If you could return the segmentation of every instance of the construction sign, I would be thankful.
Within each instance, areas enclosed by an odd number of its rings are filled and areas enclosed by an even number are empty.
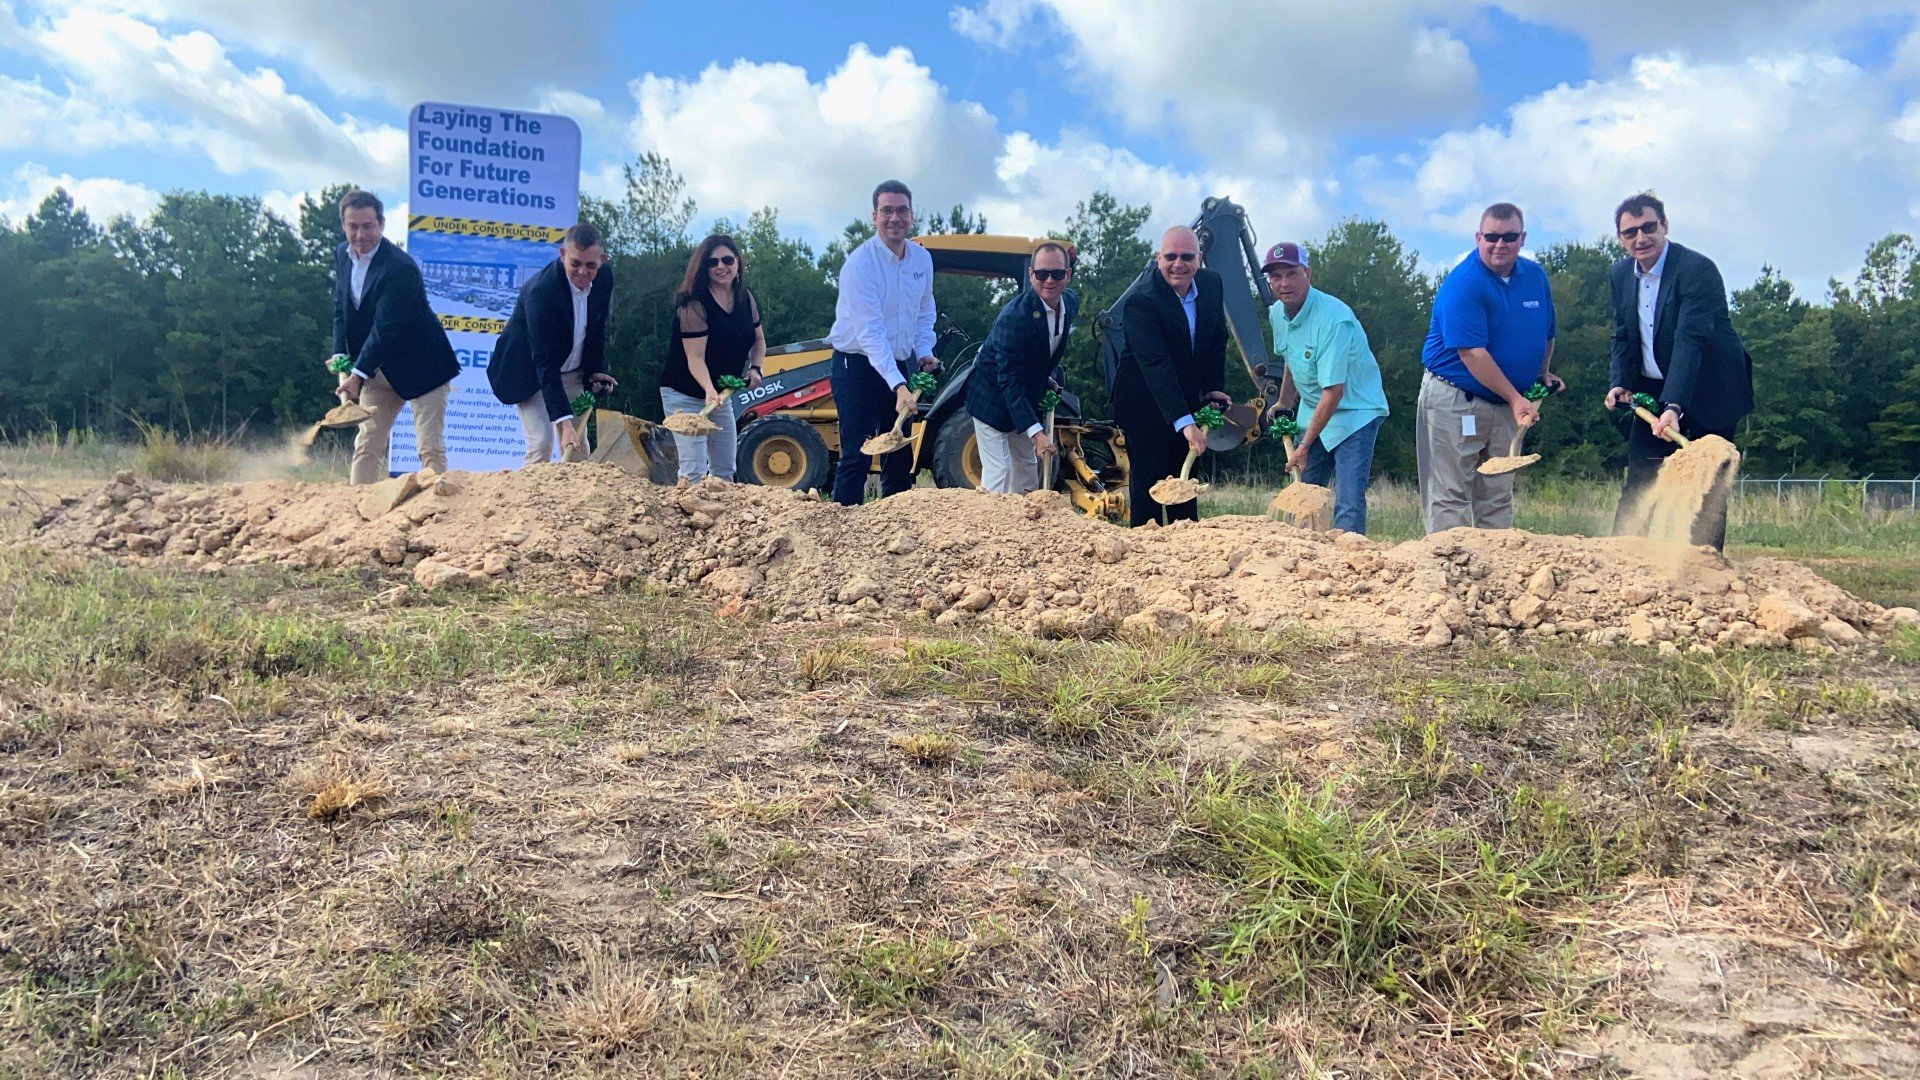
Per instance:
[[[492,349],[510,314],[523,281],[555,259],[560,236],[577,220],[581,143],[578,125],[569,117],[467,105],[422,102],[409,113],[408,252],[420,265],[431,305],[446,329],[462,368],[450,391],[445,426],[450,468],[483,472],[520,466],[526,442],[515,407],[495,401],[485,373]],[[390,467],[395,475],[419,468],[410,409],[396,421],[390,447]]]

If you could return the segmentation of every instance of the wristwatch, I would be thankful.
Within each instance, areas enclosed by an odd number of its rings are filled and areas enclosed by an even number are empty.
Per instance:
[[[1684,419],[1685,412],[1683,408],[1677,404],[1671,403],[1663,403],[1663,412],[1673,412],[1678,419]]]

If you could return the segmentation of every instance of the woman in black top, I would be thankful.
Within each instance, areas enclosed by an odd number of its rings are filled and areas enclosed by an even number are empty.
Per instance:
[[[722,402],[709,416],[720,428],[708,436],[674,435],[678,454],[678,477],[695,481],[708,475],[731,481],[736,471],[737,418],[734,392],[719,388],[718,380],[726,374],[744,379],[749,390],[759,386],[766,345],[757,306],[746,284],[738,244],[728,235],[709,235],[694,249],[675,299],[676,314],[669,355],[661,374],[660,391],[664,412],[698,412],[711,402]]]

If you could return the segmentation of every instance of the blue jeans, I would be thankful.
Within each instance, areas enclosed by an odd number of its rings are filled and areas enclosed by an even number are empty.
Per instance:
[[[717,432],[704,436],[673,435],[678,459],[677,478],[697,481],[709,475],[727,481],[735,480],[737,436],[736,399],[729,393],[726,403],[716,408],[708,417],[720,428]],[[660,395],[664,413],[670,415],[677,412],[699,413],[705,406],[705,398],[688,395],[667,386],[660,386]]]
[[[834,352],[829,380],[839,422],[840,452],[833,479],[832,492],[835,502],[849,507],[863,503],[871,458],[858,449],[870,437],[891,430],[896,420],[895,395],[864,356]],[[913,446],[881,457],[881,497],[895,495],[913,486]],[[911,417],[902,434],[911,432]]]
[[[1332,452],[1325,449],[1323,440],[1318,438],[1308,447],[1307,461],[1300,477],[1306,483],[1332,487],[1334,499],[1333,526],[1343,531],[1364,534],[1366,529],[1367,507],[1366,499],[1377,437],[1385,418],[1377,418],[1351,433]]]

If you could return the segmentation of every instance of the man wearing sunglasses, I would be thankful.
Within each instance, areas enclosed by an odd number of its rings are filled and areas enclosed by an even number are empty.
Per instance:
[[[905,381],[912,370],[935,371],[940,365],[934,356],[936,308],[932,290],[934,271],[929,252],[908,239],[914,223],[910,189],[900,180],[886,180],[874,189],[872,217],[875,234],[848,254],[839,276],[834,323],[827,338],[832,347],[830,386],[838,414],[840,450],[832,487],[834,501],[849,507],[863,502],[871,459],[858,450],[864,441],[891,428],[900,412],[912,407],[914,398]],[[881,493],[883,498],[909,489],[913,483],[912,446],[881,457]]]
[[[488,379],[498,401],[517,406],[527,444],[523,464],[551,462],[556,434],[564,456],[571,460],[587,455],[586,434],[574,420],[571,403],[584,389],[605,393],[616,385],[605,364],[605,342],[613,276],[599,231],[590,224],[580,222],[565,232],[557,259],[533,275],[521,288],[509,320],[488,362]]]
[[[1063,356],[1079,303],[1076,293],[1066,287],[1072,273],[1073,258],[1065,243],[1050,240],[1035,247],[1030,262],[1028,286],[1002,307],[968,376],[966,407],[973,420],[982,469],[982,490],[1006,494],[1025,494],[1040,486],[1039,458],[1056,452],[1038,407]]]
[[[1538,406],[1523,395],[1537,381],[1556,391],[1565,385],[1549,371],[1555,333],[1555,317],[1548,280],[1540,264],[1519,254],[1526,235],[1521,209],[1510,203],[1495,203],[1482,212],[1475,251],[1449,272],[1437,291],[1421,361],[1425,370],[1415,415],[1416,456],[1424,526],[1428,533],[1464,526],[1500,529],[1512,527],[1513,474],[1481,475],[1477,466],[1490,457],[1507,454],[1516,429],[1538,420]]]
[[[1194,413],[1208,404],[1223,409],[1232,404],[1224,389],[1226,333],[1222,283],[1218,273],[1200,267],[1198,237],[1190,227],[1174,227],[1162,236],[1153,270],[1129,288],[1120,308],[1124,345],[1115,364],[1111,399],[1113,414],[1125,437],[1129,458],[1129,507],[1132,526],[1160,520],[1163,509],[1149,494],[1154,482],[1177,474],[1188,451],[1205,451],[1205,435],[1195,423]],[[1167,520],[1198,520],[1197,500],[1163,508]]]
[[[1616,532],[1632,531],[1631,517],[1640,493],[1654,482],[1662,461],[1678,447],[1666,435],[1676,431],[1690,439],[1714,433],[1732,442],[1738,422],[1754,408],[1751,359],[1732,325],[1724,282],[1714,263],[1702,254],[1668,240],[1668,224],[1661,199],[1644,193],[1627,198],[1616,209],[1616,230],[1627,255],[1613,265],[1609,279],[1614,315],[1609,389],[1605,401],[1608,408],[1623,407],[1635,393],[1648,393],[1663,405],[1657,426],[1634,422],[1629,428],[1627,473],[1616,517]],[[1721,499],[1694,520],[1692,543],[1724,548],[1727,504]]]

